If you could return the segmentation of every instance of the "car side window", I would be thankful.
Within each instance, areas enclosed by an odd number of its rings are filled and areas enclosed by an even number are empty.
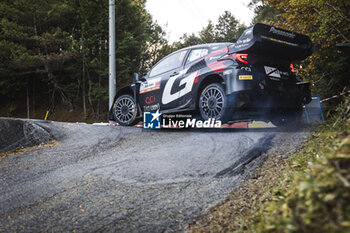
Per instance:
[[[156,65],[151,71],[150,76],[151,77],[158,75],[176,68],[180,67],[184,59],[187,52],[187,50],[184,50],[171,55],[167,57]]]
[[[204,48],[200,48],[202,49],[196,49],[192,50],[190,54],[187,59],[186,64],[191,63],[202,58],[208,54],[208,49]]]

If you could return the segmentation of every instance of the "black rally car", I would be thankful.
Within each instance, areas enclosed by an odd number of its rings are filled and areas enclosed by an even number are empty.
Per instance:
[[[162,113],[171,113],[187,111],[197,111],[204,120],[211,118],[219,119],[223,121],[252,118],[266,120],[275,119],[279,121],[297,118],[302,112],[302,105],[311,101],[310,88],[310,83],[301,81],[294,73],[293,62],[303,60],[312,54],[312,44],[309,37],[297,33],[258,23],[247,28],[236,43],[219,43],[198,45],[181,49],[167,56],[157,63],[144,77],[140,78],[136,74],[134,83],[119,90],[116,95],[114,104],[110,110],[110,119],[122,125],[131,125],[142,119],[143,112],[155,111],[159,110]]]

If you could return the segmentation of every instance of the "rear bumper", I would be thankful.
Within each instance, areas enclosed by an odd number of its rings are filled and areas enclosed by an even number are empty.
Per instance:
[[[291,83],[276,82],[272,83],[270,82],[266,82],[264,89],[265,89],[267,95],[271,94],[272,95],[279,95],[275,97],[277,98],[281,98],[281,100],[285,99],[285,98],[293,102],[302,104],[306,104],[310,102],[311,100],[310,82],[303,82]],[[279,99],[275,100],[279,102]]]
[[[268,99],[271,102],[283,102],[287,104],[294,103],[298,105],[310,103],[311,99],[310,82],[297,82],[295,78],[285,79],[274,79],[265,75],[265,73],[259,72],[253,72],[245,70],[251,67],[234,67],[231,74],[224,77],[226,88],[226,94],[229,95],[242,94],[251,96],[258,100],[258,102]]]

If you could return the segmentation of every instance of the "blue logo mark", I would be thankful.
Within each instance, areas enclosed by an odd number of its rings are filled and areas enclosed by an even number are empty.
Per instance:
[[[161,112],[160,114],[158,109],[157,112],[144,112],[143,121],[143,125],[144,129],[160,129],[161,127],[161,118],[160,120]]]

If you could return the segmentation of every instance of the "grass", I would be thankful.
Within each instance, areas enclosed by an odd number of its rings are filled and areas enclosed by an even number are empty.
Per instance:
[[[350,125],[350,98],[348,98],[331,114],[334,116],[319,126],[301,149],[295,153],[287,156],[281,156],[269,154],[263,166],[248,180],[243,183],[240,188],[235,191],[221,203],[211,208],[208,213],[189,226],[189,232],[236,232],[240,233],[253,232],[315,232],[320,233],[327,232],[350,232],[350,137],[349,133]]]
[[[339,232],[350,232],[350,137],[349,133],[350,119],[349,120],[350,111],[349,100],[346,100],[343,104],[339,106],[334,117],[321,125],[304,147],[302,151],[292,156],[279,180],[265,191],[265,198],[261,199],[259,205],[239,217],[239,226],[233,232],[330,232],[334,233]]]

